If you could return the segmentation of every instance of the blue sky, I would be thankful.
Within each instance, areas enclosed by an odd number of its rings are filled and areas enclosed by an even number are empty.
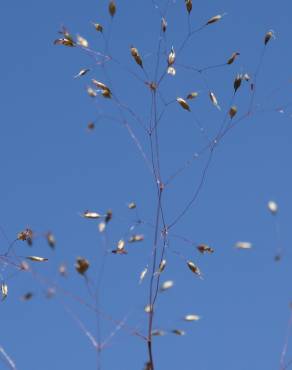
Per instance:
[[[144,73],[131,57],[129,48],[132,44],[140,50],[147,73],[153,78],[159,37],[160,15],[166,1],[156,1],[158,9],[149,1],[117,1],[117,13],[112,23],[107,11],[107,1],[72,2],[68,0],[29,1],[1,3],[1,121],[0,150],[1,176],[0,239],[3,253],[19,231],[30,226],[37,236],[31,249],[23,242],[16,243],[15,251],[20,258],[33,254],[49,257],[49,263],[34,267],[35,274],[19,273],[12,277],[13,267],[2,265],[1,278],[9,285],[9,296],[1,305],[1,324],[0,343],[17,364],[17,369],[30,370],[96,368],[96,354],[90,342],[78,325],[76,316],[95,337],[97,333],[97,320],[93,310],[68,296],[79,296],[91,306],[95,304],[82,279],[73,269],[76,256],[84,256],[92,262],[88,276],[96,283],[99,272],[103,269],[100,291],[100,308],[115,320],[125,320],[125,327],[117,332],[112,321],[101,316],[99,332],[102,342],[115,333],[101,354],[102,369],[142,369],[147,357],[145,342],[136,336],[130,335],[128,329],[136,327],[146,334],[147,316],[143,310],[148,297],[149,277],[139,286],[139,275],[149,261],[153,240],[153,227],[141,226],[135,232],[145,234],[145,242],[128,247],[129,255],[121,256],[107,253],[137,219],[136,213],[126,208],[129,202],[136,201],[139,219],[154,224],[156,195],[152,177],[134,142],[120,122],[121,114],[111,99],[90,98],[85,91],[92,78],[108,83],[121,100],[148,123],[151,104],[148,88],[132,74],[145,81]],[[208,136],[215,136],[228,110],[235,74],[248,72],[253,77],[263,51],[263,37],[268,30],[273,29],[276,37],[268,44],[258,75],[255,103],[261,112],[244,120],[228,133],[215,150],[204,184],[197,200],[185,217],[172,229],[167,257],[168,265],[161,277],[162,281],[174,279],[175,287],[159,295],[154,327],[168,331],[177,328],[186,330],[184,337],[171,335],[154,338],[154,354],[158,369],[210,370],[216,368],[243,370],[254,368],[275,369],[279,364],[287,330],[289,315],[290,290],[292,182],[290,159],[292,127],[291,108],[291,3],[287,0],[266,4],[249,0],[242,2],[224,0],[215,2],[194,1],[190,22],[193,30],[215,15],[226,13],[220,22],[205,28],[191,39],[177,61],[177,73],[174,77],[167,75],[161,84],[161,93],[166,102],[198,90],[199,97],[190,103],[191,113],[185,111],[175,102],[168,105],[158,128],[162,178],[166,179],[207,142],[193,122],[198,117]],[[204,153],[165,189],[163,200],[167,223],[171,223],[191,198],[200,181],[207,157]],[[92,49],[103,53],[105,40],[93,28],[91,22],[103,23],[105,35],[110,33],[109,52],[121,63],[107,62],[106,71],[94,62],[93,58],[80,50],[52,45],[63,23],[73,35],[80,34],[88,40]],[[177,50],[186,36],[188,24],[184,0],[171,1],[167,15],[168,29],[161,48],[169,51],[172,45]],[[222,110],[216,109],[209,100],[207,86],[200,74],[184,69],[182,65],[200,68],[224,63],[235,50],[241,54],[233,65],[209,70],[203,74],[210,89],[216,93]],[[79,217],[86,208],[103,213],[112,208],[114,215],[105,236],[98,233],[97,222]],[[125,117],[149,156],[149,140],[133,116],[124,110]],[[251,96],[246,82],[237,93],[235,102],[240,116],[246,112]],[[215,249],[215,254],[200,256],[194,246],[173,235],[176,234],[198,243],[207,243]],[[197,263],[204,275],[203,281],[193,276],[176,252]],[[57,241],[55,252],[49,248],[41,235],[51,229]],[[279,204],[279,213],[275,218],[267,211],[267,202],[272,199]],[[234,250],[234,244],[240,240],[253,242],[252,250]],[[65,279],[58,276],[57,269],[61,262],[68,264],[69,276]],[[203,319],[194,323],[186,323],[181,319],[188,313],[199,314]],[[55,299],[47,299],[44,294],[49,285],[59,286]],[[90,66],[91,72],[79,79],[72,78],[79,70]],[[273,258],[279,245],[283,248],[283,258],[277,264]],[[28,291],[35,293],[31,301],[23,302],[18,298]],[[160,74],[166,68],[163,52],[160,59]],[[92,120],[96,128],[89,132],[86,125]],[[288,347],[286,361],[292,359],[292,350]],[[104,115],[112,115],[119,120],[107,120]],[[160,99],[158,110],[164,109]]]

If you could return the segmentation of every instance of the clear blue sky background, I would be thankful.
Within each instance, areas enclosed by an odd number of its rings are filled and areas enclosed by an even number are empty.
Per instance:
[[[182,259],[169,252],[167,268],[162,280],[174,279],[175,287],[159,296],[155,327],[167,330],[178,328],[186,330],[184,338],[171,335],[154,339],[154,351],[158,369],[209,370],[219,368],[230,370],[262,369],[271,370],[278,368],[287,328],[291,295],[291,187],[292,121],[288,107],[283,114],[271,110],[291,101],[291,1],[274,2],[221,0],[216,2],[195,1],[191,18],[192,29],[216,14],[228,13],[222,21],[205,29],[191,40],[181,57],[181,63],[201,67],[225,62],[234,50],[242,53],[232,67],[210,70],[205,76],[218,97],[222,112],[211,105],[206,88],[199,76],[177,68],[177,77],[168,76],[161,88],[167,101],[195,90],[200,92],[199,100],[191,103],[192,114],[184,111],[175,103],[169,106],[160,127],[162,173],[166,178],[206,142],[192,122],[196,113],[208,133],[213,136],[221,124],[231,96],[234,76],[239,72],[254,73],[262,51],[264,34],[272,28],[277,36],[268,46],[259,75],[256,102],[268,111],[244,121],[227,136],[216,150],[200,197],[191,210],[172,231],[193,240],[210,244],[216,250],[212,256],[199,256],[194,247],[178,239],[171,238],[170,247],[196,262],[203,271],[204,280],[197,279],[187,268]],[[85,92],[90,77],[109,83],[101,68],[95,66],[88,76],[78,80],[72,78],[80,69],[94,64],[92,58],[78,50],[54,46],[53,42],[62,24],[87,38],[93,50],[103,51],[103,39],[94,30],[90,22],[101,22],[107,32],[111,24],[106,1],[45,1],[27,0],[2,2],[0,15],[1,41],[1,128],[0,141],[1,187],[0,225],[11,241],[22,228],[30,227],[38,234],[52,229],[57,239],[56,251],[52,252],[41,237],[37,238],[31,251],[25,243],[17,245],[17,253],[22,256],[31,254],[48,256],[50,263],[36,266],[38,273],[90,302],[90,298],[81,277],[74,271],[74,259],[81,254],[92,262],[91,278],[96,279],[96,272],[102,264],[104,248],[112,248],[136,217],[127,208],[127,202],[136,201],[141,219],[154,222],[155,192],[149,171],[127,132],[119,123],[100,118],[93,132],[86,131],[87,123],[97,119],[99,111],[119,116],[112,103],[99,97],[94,102]],[[8,280],[10,295],[0,306],[0,345],[6,349],[21,370],[96,369],[96,355],[89,341],[65,308],[64,303],[96,336],[96,318],[92,311],[59,293],[55,299],[44,298],[45,289],[36,278],[22,273]],[[148,280],[138,286],[139,274],[148,262],[153,236],[151,227],[136,230],[146,235],[144,243],[131,247],[128,256],[106,255],[100,302],[102,309],[117,320],[127,317],[127,324],[145,331],[147,323],[143,308],[147,300]],[[159,35],[160,16],[151,1],[117,0],[118,10],[112,26],[110,50],[123,64],[143,78],[141,71],[128,54],[131,43],[139,48],[147,70],[152,74]],[[146,347],[142,340],[121,329],[102,353],[102,369],[141,369],[147,358]],[[175,180],[165,192],[166,219],[170,223],[190,198],[198,184],[206,158],[203,156]],[[120,98],[147,120],[151,108],[148,90],[130,74],[112,64],[107,65],[114,87]],[[179,46],[187,32],[187,17],[183,0],[171,3],[168,15],[167,48]],[[86,208],[104,212],[113,208],[114,218],[108,229],[109,245],[105,247],[94,223],[79,216]],[[279,234],[265,204],[271,199],[277,200],[280,210],[278,216]],[[248,86],[244,85],[235,100],[240,112],[245,112],[248,101]],[[149,154],[148,142],[136,122],[128,115],[129,122]],[[251,241],[255,247],[249,251],[237,251],[233,246],[237,240]],[[112,323],[101,319],[101,338],[106,339],[114,329]],[[65,260],[69,269],[68,282],[57,276],[57,267]],[[187,324],[181,318],[190,312],[203,316],[199,322]],[[284,248],[283,259],[277,263],[273,260],[278,244]],[[23,302],[18,298],[29,290],[36,295],[30,302]],[[2,278],[6,280],[13,270],[9,266],[2,269]],[[7,250],[7,240],[1,233],[1,251]],[[287,360],[292,358],[292,350],[288,350]]]

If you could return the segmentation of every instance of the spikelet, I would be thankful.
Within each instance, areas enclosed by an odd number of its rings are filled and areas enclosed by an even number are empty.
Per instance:
[[[60,275],[64,277],[67,276],[67,268],[65,264],[61,264],[59,267],[58,271]]]
[[[274,215],[277,214],[278,210],[278,206],[276,202],[274,201],[269,201],[267,205],[268,209],[271,213],[272,214]]]
[[[96,91],[90,87],[87,87],[87,93],[90,97],[95,98],[97,95]]]
[[[187,100],[191,100],[196,98],[199,94],[196,92],[192,92],[188,94],[186,98]]]
[[[166,32],[167,26],[167,22],[165,18],[163,17],[162,16],[161,23],[161,28],[164,33]]]
[[[235,244],[235,248],[240,249],[251,249],[252,247],[252,243],[244,241],[239,241]]]
[[[58,38],[60,39],[56,39],[54,42],[55,45],[61,45],[69,47],[74,47],[75,45],[75,44],[72,39],[66,38]]]
[[[77,35],[77,44],[82,47],[87,48],[88,48],[89,44],[87,40],[88,39],[86,39],[83,37],[79,35]]]
[[[180,105],[182,108],[188,111],[191,111],[189,106],[187,102],[182,98],[178,97],[176,100]]]
[[[229,111],[229,115],[232,120],[233,118],[237,113],[237,107],[236,106],[232,106]]]
[[[141,284],[145,277],[148,271],[148,270],[147,266],[141,273],[139,279],[139,284]]]
[[[24,241],[31,240],[32,240],[33,236],[33,231],[30,229],[28,228],[22,231],[17,234],[17,239],[20,240]]]
[[[109,3],[108,9],[109,13],[112,16],[110,17],[114,17],[114,16],[116,12],[116,5],[114,0],[111,0]]]
[[[207,21],[206,24],[207,25],[209,25],[217,22],[222,19],[222,15],[217,15],[215,16],[214,16]]]
[[[198,251],[203,254],[207,253],[210,254],[214,253],[214,249],[209,246],[205,244],[199,244],[201,245],[197,246]]]
[[[1,287],[2,301],[6,299],[8,295],[8,285],[5,283],[1,283]]]
[[[28,292],[24,294],[21,298],[22,301],[29,301],[31,298],[32,300],[33,294],[32,292]]]
[[[84,258],[80,257],[77,257],[75,265],[75,268],[78,273],[82,275],[87,271],[90,265],[88,260]]]
[[[176,335],[181,336],[183,336],[187,333],[183,330],[177,329],[173,329],[171,332]]]
[[[86,210],[87,211],[84,211],[82,215],[84,218],[93,219],[97,219],[101,217],[101,215],[99,213]]]
[[[274,38],[274,32],[272,30],[268,31],[265,35],[264,39],[264,43],[266,46],[271,39],[272,38]]]
[[[27,256],[26,258],[34,262],[44,262],[48,261],[48,258],[37,256]]]
[[[190,261],[187,261],[187,265],[191,271],[195,274],[199,276],[201,276],[201,272],[199,268],[197,268],[199,267],[195,265],[194,262]]]
[[[97,23],[93,23],[93,25],[96,31],[99,32],[103,32],[103,26],[101,24]]]
[[[167,69],[167,73],[173,76],[177,75],[176,74],[176,70],[173,66],[169,66]]]
[[[168,280],[164,282],[163,282],[160,287],[160,292],[163,292],[173,287],[174,286],[174,282],[172,280]]]
[[[166,266],[166,262],[167,263],[165,259],[164,259],[160,262],[159,266],[158,271],[159,274],[163,272]]]
[[[217,109],[221,110],[221,108],[218,103],[218,101],[215,95],[211,90],[209,93],[209,97],[212,103]]]
[[[125,241],[122,239],[120,239],[117,244],[117,248],[116,249],[112,251],[112,253],[117,254],[127,254],[127,251],[125,249]]]
[[[167,333],[165,331],[157,329],[154,329],[151,333],[152,336],[163,336]]]
[[[47,232],[46,235],[46,239],[48,244],[51,248],[55,248],[56,242],[56,240],[52,232]]]
[[[192,0],[185,0],[185,2],[186,8],[189,14],[191,13],[192,9]]]
[[[167,61],[168,65],[169,66],[173,65],[175,61],[176,55],[173,47],[172,45],[171,49],[170,53],[169,53]]]
[[[135,234],[131,236],[128,241],[129,241],[129,243],[139,242],[144,240],[144,235],[140,234]]]
[[[87,68],[83,69],[81,69],[74,77],[74,78],[78,78],[83,76],[88,72],[91,70]]]
[[[228,59],[227,64],[229,65],[233,64],[233,63],[237,57],[238,56],[241,54],[239,52],[235,52],[233,53],[232,53],[231,57]]]
[[[241,85],[242,81],[242,77],[243,78],[241,74],[238,74],[235,79],[234,82],[233,87],[234,85],[234,93],[236,93],[236,92]]]
[[[131,209],[135,209],[136,207],[136,203],[134,202],[132,202],[128,204],[128,208]]]
[[[184,320],[188,322],[196,321],[200,320],[201,317],[198,315],[193,314],[189,314],[185,316],[184,315]]]
[[[134,59],[138,65],[142,68],[143,68],[143,64],[142,59],[139,53],[138,49],[132,46],[130,49],[131,54]]]
[[[106,227],[106,223],[104,222],[100,222],[98,226],[98,229],[100,233],[104,232]]]

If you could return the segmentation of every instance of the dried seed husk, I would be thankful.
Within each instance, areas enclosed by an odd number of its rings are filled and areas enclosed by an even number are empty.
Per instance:
[[[164,270],[166,266],[166,262],[167,263],[165,259],[164,259],[160,262],[158,270],[158,273],[162,273]]]
[[[175,76],[176,72],[176,70],[173,66],[169,66],[167,69],[167,73],[173,76]]]
[[[31,240],[32,240],[33,236],[33,231],[30,229],[28,228],[22,231],[17,234],[17,239],[20,240],[24,241]]]
[[[211,90],[209,93],[209,96],[212,103],[217,109],[221,110],[220,105],[219,107],[218,101],[215,95]]]
[[[96,91],[90,87],[87,87],[87,92],[90,97],[95,98],[97,95]]]
[[[74,78],[78,78],[85,75],[86,73],[90,71],[90,69],[86,68],[84,69],[82,69],[78,72],[79,73],[75,75]]]
[[[106,213],[105,218],[105,220],[104,218],[106,225],[110,220],[111,222],[111,220],[113,216],[112,210],[108,210]]]
[[[136,207],[136,203],[134,202],[132,202],[128,204],[128,208],[131,209],[135,209]]]
[[[190,108],[187,102],[182,98],[179,97],[176,99],[178,103],[179,103],[182,108],[188,111],[190,111]]]
[[[104,231],[106,227],[106,223],[104,222],[100,222],[98,226],[98,227],[100,233],[104,232]]]
[[[145,277],[148,271],[148,268],[147,267],[141,272],[139,280],[139,284],[141,284]]]

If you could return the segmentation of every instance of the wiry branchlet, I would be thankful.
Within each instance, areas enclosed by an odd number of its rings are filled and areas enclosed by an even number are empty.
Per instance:
[[[214,249],[209,246],[210,245],[205,244],[201,244],[197,246],[198,251],[203,254],[210,254],[214,253]]]
[[[219,14],[219,15],[214,16],[207,21],[206,24],[207,25],[209,25],[217,22],[222,19],[222,15]]]
[[[75,268],[78,273],[82,275],[86,274],[85,273],[88,269],[90,265],[88,260],[82,257],[77,257],[75,265]]]
[[[88,40],[83,37],[79,35],[77,35],[77,44],[82,47],[87,48],[88,48],[89,45]]]
[[[241,86],[242,80],[242,75],[240,74],[238,74],[235,79],[234,82],[233,87],[234,85],[234,93],[236,93],[236,92],[239,88]]]
[[[188,100],[192,100],[196,98],[198,97],[196,96],[200,95],[196,92],[192,92],[188,94],[186,98]]]
[[[179,97],[175,100],[179,103],[182,108],[188,111],[191,111],[190,108],[189,104],[182,98]]]
[[[191,271],[195,274],[199,276],[201,276],[201,272],[198,266],[196,265],[195,264],[195,263],[191,261],[187,261],[187,265]]]
[[[144,235],[142,234],[135,234],[131,236],[128,241],[129,241],[129,243],[139,242],[144,240]]]
[[[232,120],[233,118],[237,113],[237,107],[235,106],[231,106],[231,107],[229,111],[229,115]]]
[[[209,93],[209,97],[212,103],[217,109],[221,110],[221,107],[219,106],[217,98],[215,94],[211,91]]]
[[[167,26],[167,22],[165,18],[163,17],[162,16],[161,23],[161,28],[164,33],[166,32]]]
[[[34,262],[47,262],[48,260],[48,258],[37,256],[27,256],[26,258]]]
[[[268,209],[271,213],[271,214],[276,215],[278,211],[278,206],[276,202],[274,201],[269,201],[267,205]]]
[[[97,23],[93,23],[93,25],[96,31],[99,32],[103,32],[103,26],[101,24]]]
[[[185,0],[185,2],[186,8],[189,14],[191,13],[192,9],[192,0]]]
[[[55,237],[53,233],[49,231],[50,232],[47,232],[45,236],[48,244],[52,249],[54,249],[56,245],[56,241]]]
[[[143,68],[143,64],[142,59],[139,53],[138,49],[132,46],[131,45],[130,51],[132,56],[138,65],[142,68]]]
[[[89,72],[91,70],[88,68],[83,68],[85,69],[81,69],[74,77],[74,78],[78,78],[83,76]]]
[[[233,64],[233,63],[237,57],[238,56],[241,54],[239,52],[235,52],[233,53],[232,53],[231,57],[228,59],[227,64],[229,65]]]
[[[1,287],[2,301],[6,299],[8,295],[8,285],[5,283],[1,283]]]
[[[264,40],[264,44],[267,45],[269,41],[270,41],[273,36],[274,38],[274,32],[272,30],[268,31],[265,35]]]
[[[173,46],[172,45],[171,49],[170,53],[169,53],[167,61],[169,67],[170,66],[173,64],[174,64],[176,56],[175,51]]]
[[[114,16],[116,13],[116,5],[114,0],[111,0],[109,3],[108,9],[109,13],[112,16],[110,17],[114,17]]]

